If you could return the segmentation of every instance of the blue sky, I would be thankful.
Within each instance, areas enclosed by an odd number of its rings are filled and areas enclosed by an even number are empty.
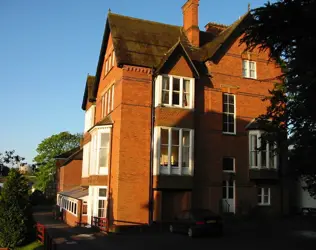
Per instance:
[[[45,138],[62,131],[82,132],[84,121],[84,113],[81,109],[81,103],[87,74],[95,74],[97,62],[107,14],[109,8],[115,13],[161,22],[178,25],[182,25],[182,16],[181,7],[186,0],[161,0],[157,1],[133,0],[118,0],[114,1],[102,0],[52,0],[48,1],[38,0],[0,0],[0,105],[1,109],[0,132],[0,152],[13,149],[21,156],[25,157],[30,163],[36,154],[36,147]],[[264,4],[267,0],[200,0],[199,24],[201,31],[209,21],[226,24],[230,24],[247,11],[247,5],[249,1],[252,8],[258,7]]]

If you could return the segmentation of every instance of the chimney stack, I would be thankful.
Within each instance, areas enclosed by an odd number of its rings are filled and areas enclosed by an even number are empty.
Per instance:
[[[183,18],[183,27],[187,37],[191,44],[196,47],[199,47],[200,43],[200,39],[199,34],[200,32],[198,24],[198,12],[199,0],[187,0],[187,2],[182,6]]]

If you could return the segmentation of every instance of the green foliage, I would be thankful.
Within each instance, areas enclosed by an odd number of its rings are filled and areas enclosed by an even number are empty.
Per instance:
[[[307,184],[307,188],[311,195],[316,196],[316,170],[313,157],[316,153],[316,104],[315,100],[316,88],[316,62],[315,58],[316,44],[316,30],[313,25],[316,21],[316,0],[283,0],[275,3],[268,3],[264,6],[251,11],[251,17],[245,31],[245,37],[241,40],[247,44],[247,49],[251,50],[258,46],[261,50],[267,50],[270,54],[270,58],[282,63],[286,69],[283,74],[279,78],[284,85],[277,88],[271,92],[270,105],[265,116],[260,117],[263,119],[270,119],[272,123],[271,129],[272,133],[268,133],[267,139],[277,141],[280,134],[286,132],[289,138],[288,143],[294,147],[290,152],[290,164],[292,172],[295,176],[303,178]]]
[[[13,248],[17,246],[22,244],[26,239],[31,238],[33,231],[33,225],[34,225],[32,217],[31,208],[28,195],[29,189],[28,183],[24,176],[19,173],[16,169],[11,169],[1,192],[0,197],[0,247],[6,247]]]
[[[71,134],[68,132],[61,132],[61,133],[53,135],[43,140],[38,146],[36,150],[38,154],[33,160],[38,164],[39,168],[38,172],[36,174],[37,177],[36,188],[44,192],[45,190],[54,179],[56,168],[55,157],[76,147],[80,146],[80,140],[83,134]]]
[[[9,172],[10,169],[8,168],[16,165],[19,163],[24,160],[24,158],[17,155],[16,155],[14,150],[10,150],[12,151],[5,151],[5,153],[4,154],[0,153],[0,176],[7,176]]]

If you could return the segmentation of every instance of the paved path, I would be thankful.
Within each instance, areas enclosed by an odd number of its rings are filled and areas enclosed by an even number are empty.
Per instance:
[[[224,236],[220,238],[205,238],[191,239],[184,235],[175,234],[171,234],[167,232],[130,232],[119,235],[106,235],[95,232],[91,229],[85,228],[72,228],[60,221],[54,220],[51,212],[47,211],[41,211],[34,213],[35,220],[45,225],[48,231],[52,236],[56,243],[56,250],[70,250],[74,249],[79,250],[83,249],[94,250],[109,249],[113,250],[136,249],[164,250],[173,249],[179,249],[183,250],[190,249],[230,249],[234,248],[246,250],[262,250],[278,250],[282,249],[291,250],[295,250],[314,249],[316,244],[316,220],[303,219],[299,218],[285,220],[253,222],[240,222],[227,225]]]

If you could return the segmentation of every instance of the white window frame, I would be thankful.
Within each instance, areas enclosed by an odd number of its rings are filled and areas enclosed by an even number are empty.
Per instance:
[[[87,132],[92,126],[93,128],[94,123],[95,109],[95,105],[92,105],[85,113],[85,121],[84,132]]]
[[[194,170],[194,130],[185,128],[165,127],[155,127],[154,135],[155,137],[154,160],[154,175],[186,175],[193,176]],[[161,137],[161,129],[168,130],[168,166],[164,167],[160,166],[160,159]],[[179,130],[179,161],[178,159],[179,164],[177,167],[171,166],[171,159],[172,141],[171,143],[172,130]],[[190,139],[189,154],[189,166],[183,168],[182,163],[183,141],[180,139],[184,137],[183,136],[183,131],[188,131]]]
[[[236,122],[237,124],[236,115],[236,96],[235,94],[227,93],[223,93],[222,98],[222,109],[223,109],[222,113],[223,117],[222,124],[223,134],[234,135],[236,135]],[[227,116],[233,114],[228,111],[229,112],[224,112],[224,98],[225,94],[229,99],[229,96],[233,96],[234,98],[234,131],[232,132],[224,131],[224,116],[227,115]]]
[[[258,201],[258,205],[261,206],[270,206],[271,204],[271,188],[265,187],[258,187],[258,194],[257,192],[258,200],[260,196],[261,198],[261,202]],[[264,196],[268,196],[268,202],[265,202],[264,200]],[[267,195],[266,193],[267,190]]]
[[[89,177],[90,161],[90,153],[91,155],[90,148],[90,142],[89,142],[84,145],[83,146],[83,153],[82,170],[82,177]]]
[[[228,173],[235,173],[235,165],[236,159],[233,157],[225,157],[227,156],[223,157],[222,161],[223,161],[222,163],[224,163],[224,159],[225,158],[233,159],[233,170],[224,170],[224,169],[223,167],[223,172]],[[224,164],[222,164],[223,166],[224,168]]]
[[[193,78],[186,77],[174,75],[160,75],[156,77],[155,88],[155,107],[160,106],[179,108],[188,109],[194,109],[194,101],[195,93],[194,95],[195,87],[195,79]],[[176,78],[180,79],[180,86],[179,103],[181,104],[177,105],[173,104],[172,96],[173,90],[173,79]],[[162,103],[162,87],[163,77],[168,77],[169,79],[169,103],[167,104]],[[183,102],[183,96],[184,94],[183,89],[184,80],[188,80],[190,81],[190,85],[189,90],[190,95],[189,105],[184,107]]]
[[[91,217],[98,217],[98,212],[99,208],[98,206],[99,200],[104,200],[106,201],[105,212],[105,217],[107,214],[107,204],[109,193],[108,187],[106,186],[89,186],[89,190],[88,205],[87,209],[88,217],[88,223],[92,222],[91,221]],[[107,190],[106,195],[106,197],[99,197],[99,189],[105,189]]]
[[[242,72],[243,72],[242,74],[244,78],[257,79],[257,70],[256,63],[255,61],[247,60],[243,60],[242,63]],[[251,64],[254,65],[254,75],[252,78],[250,72],[251,70]]]
[[[266,145],[266,166],[261,166],[262,160],[262,151],[258,150],[256,150],[257,152],[257,166],[252,166],[251,161],[251,151],[252,153],[251,147],[252,149],[251,135],[256,135],[257,137],[257,148],[259,149],[261,146],[261,137],[264,132],[259,130],[253,130],[249,131],[248,139],[249,151],[249,167],[252,169],[275,169],[275,171],[278,167],[277,162],[278,164],[278,156],[274,153],[273,159],[274,163],[273,167],[270,167],[270,155],[271,151],[270,150],[271,144],[267,142]],[[275,146],[276,145],[271,145],[274,147],[273,149],[274,151]]]
[[[70,213],[77,217],[78,215],[78,200],[74,199],[70,197],[64,196],[61,195],[61,199],[60,197],[61,202],[60,206],[65,210]]]
[[[111,132],[112,134],[111,127],[113,126],[99,126],[101,127],[97,127],[90,131],[91,135],[90,158],[91,159],[90,164],[90,168],[89,175],[108,175],[108,168],[109,168],[111,153],[110,155],[111,149]],[[99,166],[99,152],[101,140],[101,134],[103,133],[109,133],[109,138],[108,157],[107,165],[106,167],[102,167],[102,170]]]

